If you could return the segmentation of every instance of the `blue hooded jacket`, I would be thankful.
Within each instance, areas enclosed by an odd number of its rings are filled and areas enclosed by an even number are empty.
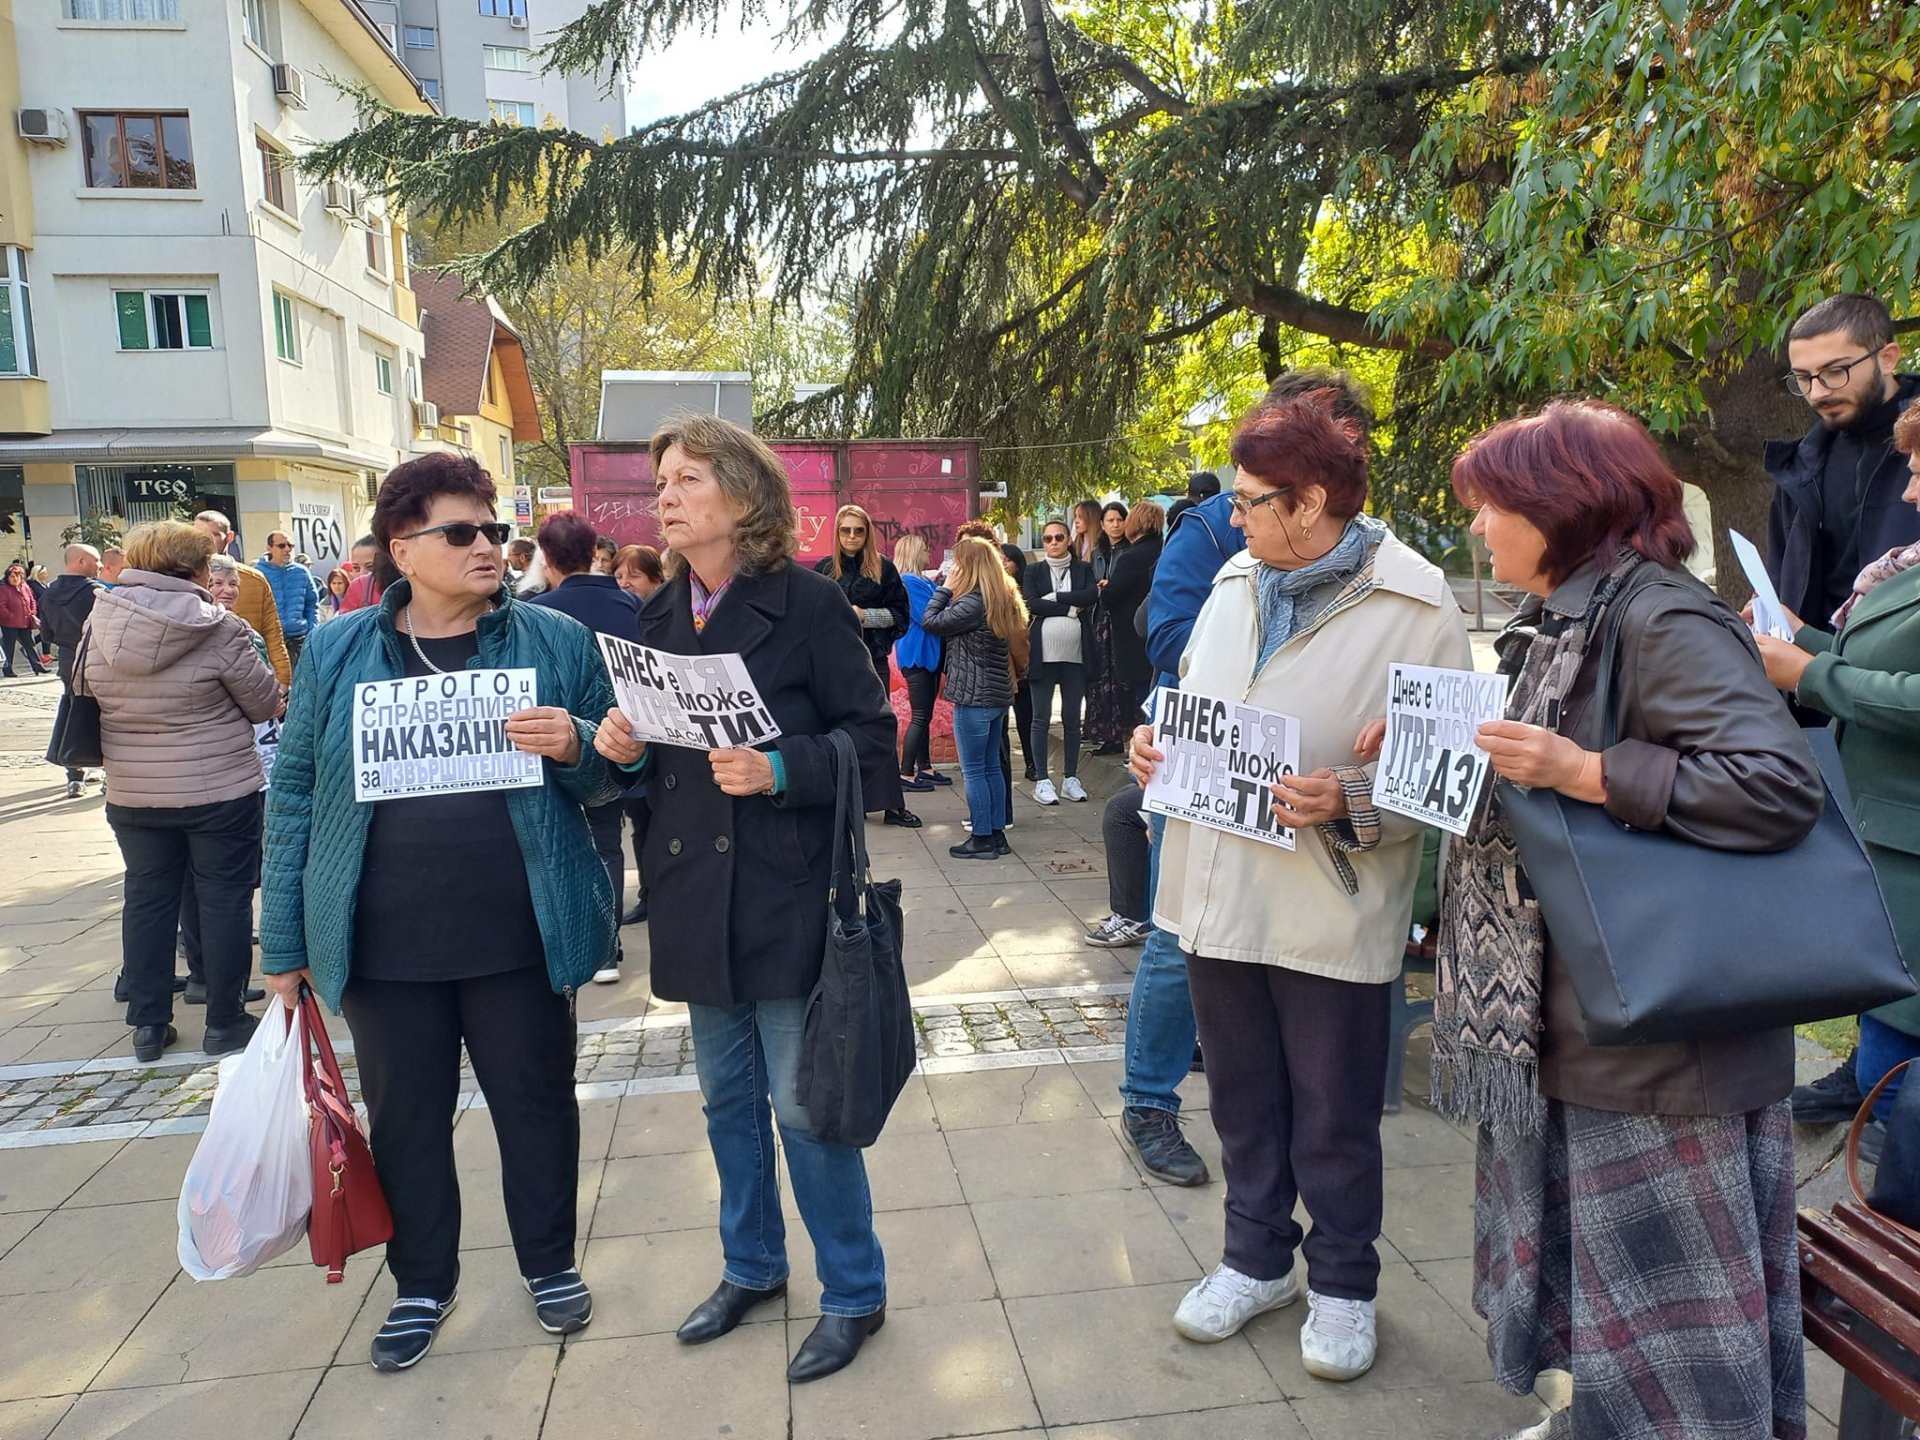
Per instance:
[[[1148,602],[1147,654],[1162,686],[1179,688],[1179,663],[1196,620],[1211,593],[1215,576],[1225,562],[1246,548],[1244,532],[1231,524],[1231,493],[1224,492],[1183,510],[1174,520],[1155,571]]]

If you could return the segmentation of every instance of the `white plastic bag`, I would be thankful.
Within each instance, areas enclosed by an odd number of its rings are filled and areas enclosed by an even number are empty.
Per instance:
[[[199,1281],[246,1275],[292,1247],[306,1232],[312,1200],[311,1156],[303,1090],[302,1053],[305,1043],[298,1015],[275,999],[243,1053],[224,1059],[208,1125],[187,1169],[178,1206],[178,1258],[185,1271]]]

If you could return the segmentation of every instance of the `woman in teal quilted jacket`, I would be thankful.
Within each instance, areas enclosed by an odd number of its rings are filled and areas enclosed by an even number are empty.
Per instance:
[[[551,1333],[572,1333],[590,1321],[593,1301],[574,1264],[580,1118],[574,1094],[574,990],[613,956],[612,889],[593,847],[584,809],[619,796],[588,720],[612,706],[612,691],[589,630],[569,617],[516,602],[506,590],[494,482],[473,459],[437,453],[398,466],[381,485],[373,533],[401,575],[376,608],[351,613],[314,632],[286,720],[269,800],[262,922],[262,970],[290,1005],[303,979],[348,1020],[369,1115],[371,1152],[396,1225],[386,1253],[398,1296],[370,1349],[375,1368],[400,1371],[420,1361],[456,1297],[461,1210],[451,1142],[463,1043],[497,1133],[508,1227],[538,1322]],[[488,702],[501,688],[518,697],[527,670],[535,687],[521,707],[500,718]],[[368,789],[453,772],[390,799]],[[413,679],[396,700],[380,682]]]

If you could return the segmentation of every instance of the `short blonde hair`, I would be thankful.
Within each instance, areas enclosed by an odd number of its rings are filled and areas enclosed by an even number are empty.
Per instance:
[[[649,449],[656,475],[666,450],[677,446],[687,455],[711,464],[722,492],[741,512],[734,536],[737,571],[750,576],[775,572],[798,553],[798,518],[787,473],[779,457],[749,430],[714,415],[684,414],[668,418],[651,438]],[[664,559],[670,577],[686,572],[686,560],[669,551]]]
[[[1126,518],[1125,537],[1130,541],[1136,541],[1148,534],[1161,535],[1165,529],[1165,512],[1159,504],[1144,500],[1129,511]]]
[[[926,539],[917,533],[909,531],[903,534],[894,547],[893,560],[898,572],[902,574],[924,572],[929,566],[930,552]]]
[[[126,567],[186,580],[196,580],[208,573],[210,557],[218,547],[215,537],[195,525],[179,521],[164,520],[146,522],[132,527],[123,542]]]

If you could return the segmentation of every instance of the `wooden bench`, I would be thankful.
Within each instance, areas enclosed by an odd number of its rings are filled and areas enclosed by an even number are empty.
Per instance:
[[[1797,1221],[1805,1335],[1846,1371],[1838,1430],[1840,1440],[1903,1440],[1913,1433],[1911,1422],[1920,1422],[1920,1241],[1858,1204],[1841,1201],[1830,1214],[1802,1207]]]

